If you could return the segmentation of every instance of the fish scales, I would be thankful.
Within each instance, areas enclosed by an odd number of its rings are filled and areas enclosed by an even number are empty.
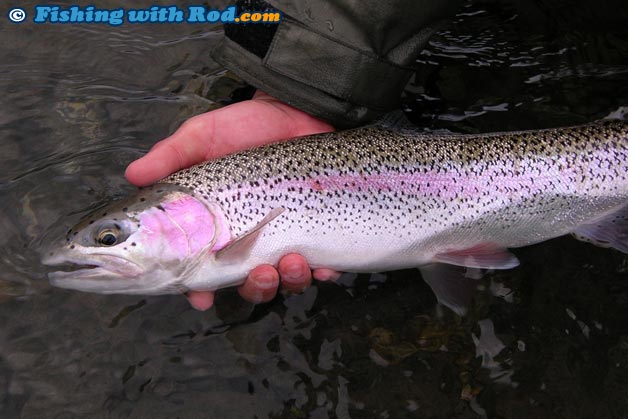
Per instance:
[[[378,237],[407,237],[419,244],[429,238],[434,249],[448,239],[447,234],[456,234],[460,243],[472,242],[492,228],[495,241],[514,247],[546,239],[546,224],[557,224],[557,215],[570,206],[571,223],[566,223],[563,234],[587,217],[587,203],[594,199],[610,209],[626,199],[628,191],[628,126],[624,122],[610,121],[581,127],[473,135],[432,135],[374,127],[318,135],[292,142],[283,142],[210,161],[176,173],[162,181],[189,188],[207,199],[215,200],[224,210],[234,235],[238,236],[248,230],[273,208],[282,207],[288,211],[269,225],[264,234],[281,236],[293,231],[306,235],[321,235],[329,240],[330,248],[327,254],[361,246],[372,247]],[[401,246],[397,243],[380,243],[394,253],[409,251],[406,238]],[[534,219],[539,224],[535,229],[529,225]],[[521,236],[512,244],[512,233]],[[299,251],[308,247],[304,242]]]
[[[579,239],[628,253],[628,122],[604,121],[575,127],[472,135],[439,135],[375,126],[305,137],[248,150],[182,170],[124,200],[86,217],[67,234],[65,241],[46,253],[44,264],[79,263],[84,269],[52,272],[49,279],[56,286],[103,293],[158,294],[214,290],[242,283],[247,274],[259,264],[277,264],[281,257],[294,251],[303,255],[313,269],[319,267],[351,272],[373,272],[418,267],[440,302],[461,314],[469,303],[474,286],[461,269],[508,269],[517,266],[519,260],[507,250],[571,233]]]

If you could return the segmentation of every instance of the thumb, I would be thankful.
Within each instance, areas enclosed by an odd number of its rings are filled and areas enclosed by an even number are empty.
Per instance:
[[[125,175],[128,181],[138,186],[143,186],[151,184],[181,169],[186,168],[206,160],[206,156],[211,152],[212,141],[208,141],[214,136],[213,130],[215,115],[207,112],[202,118],[196,117],[187,121],[171,136],[159,142],[144,156],[130,164],[125,171]]]

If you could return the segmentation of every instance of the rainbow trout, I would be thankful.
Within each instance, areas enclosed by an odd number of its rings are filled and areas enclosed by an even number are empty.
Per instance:
[[[48,265],[73,264],[73,270],[50,273],[49,278],[53,286],[100,293],[146,294],[182,293],[191,290],[212,290],[241,284],[249,272],[260,263],[277,264],[282,255],[296,251],[306,257],[313,268],[323,267],[348,272],[373,272],[418,267],[441,303],[462,314],[475,286],[469,271],[484,269],[509,269],[518,265],[518,259],[507,250],[573,233],[577,238],[628,253],[628,122],[604,121],[576,127],[473,135],[434,135],[380,126],[310,136],[245,151],[182,170],[132,196],[88,216],[68,232],[66,240],[46,252],[42,261]]]

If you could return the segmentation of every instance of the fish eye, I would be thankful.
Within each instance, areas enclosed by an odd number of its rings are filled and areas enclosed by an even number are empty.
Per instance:
[[[102,245],[107,246],[112,246],[116,244],[118,240],[117,233],[116,231],[110,229],[106,229],[101,231],[98,235],[97,242]]]

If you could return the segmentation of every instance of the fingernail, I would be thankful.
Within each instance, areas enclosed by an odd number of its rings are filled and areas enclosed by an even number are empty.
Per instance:
[[[299,264],[293,264],[295,265],[290,265],[286,267],[285,272],[285,278],[282,279],[285,279],[292,280],[301,279],[304,275],[304,273],[301,265]]]
[[[254,281],[256,288],[262,289],[264,290],[274,288],[278,286],[278,283],[272,275],[262,274],[257,276],[253,276],[251,279]]]
[[[337,272],[329,270],[330,271],[324,270],[326,271],[319,272],[315,272],[314,275],[315,278],[320,281],[336,281],[340,278],[342,274],[339,272]]]

